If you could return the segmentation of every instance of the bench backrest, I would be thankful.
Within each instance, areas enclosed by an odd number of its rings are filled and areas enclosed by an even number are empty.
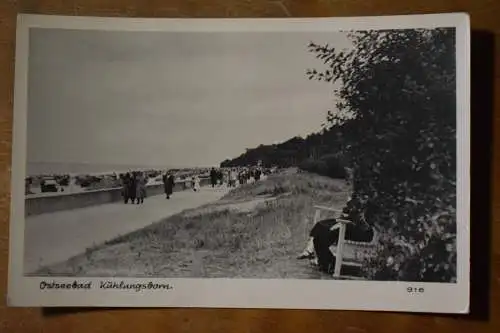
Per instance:
[[[337,223],[331,229],[339,229],[339,234],[336,249],[334,250],[336,259],[333,277],[339,277],[345,253],[352,253],[354,258],[348,258],[352,260],[360,261],[369,256],[370,250],[374,248],[378,242],[378,232],[374,229],[374,235],[371,242],[359,242],[347,240],[345,238],[346,229],[348,224],[354,223],[351,220],[336,218]],[[343,212],[341,210],[335,209],[329,207],[316,205],[314,206],[315,210],[314,218],[313,220],[314,224],[321,220],[321,212],[324,211],[333,212],[339,215]]]

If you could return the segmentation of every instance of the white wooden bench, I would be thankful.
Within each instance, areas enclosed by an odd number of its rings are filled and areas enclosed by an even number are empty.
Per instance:
[[[363,259],[367,258],[370,254],[371,250],[375,247],[378,242],[378,234],[374,229],[374,236],[371,242],[358,242],[345,239],[346,228],[348,224],[352,224],[353,222],[349,220],[338,218],[343,211],[326,206],[314,205],[315,211],[313,221],[314,225],[321,220],[321,215],[322,211],[332,212],[338,214],[335,218],[337,223],[330,229],[333,230],[339,229],[339,233],[337,245],[331,246],[330,250],[336,259],[333,276],[336,278],[357,279],[357,277],[351,276],[341,276],[341,269],[342,265],[354,267],[361,267]]]

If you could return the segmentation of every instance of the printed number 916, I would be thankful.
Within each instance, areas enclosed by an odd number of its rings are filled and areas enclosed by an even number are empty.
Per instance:
[[[407,291],[408,293],[417,294],[424,293],[424,291],[425,291],[423,287],[407,287]]]

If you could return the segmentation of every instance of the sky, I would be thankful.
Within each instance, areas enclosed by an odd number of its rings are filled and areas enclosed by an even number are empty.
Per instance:
[[[139,165],[150,166],[206,166],[217,165],[226,158],[235,158],[249,148],[264,144],[278,143],[295,136],[305,136],[320,129],[328,111],[334,106],[333,86],[328,83],[308,80],[305,74],[307,68],[324,68],[323,64],[306,50],[308,42],[326,43],[339,48],[349,47],[350,43],[342,33],[266,32],[135,32],[47,29],[31,29],[30,38],[28,104],[28,162],[42,162]]]

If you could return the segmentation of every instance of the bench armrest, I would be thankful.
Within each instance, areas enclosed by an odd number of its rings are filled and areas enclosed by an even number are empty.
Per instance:
[[[338,223],[350,224],[354,223],[353,222],[349,220],[341,219],[336,219],[337,224]]]
[[[328,207],[326,206],[316,205],[312,207],[314,207],[314,208],[328,211],[342,213],[342,210],[340,210]]]

